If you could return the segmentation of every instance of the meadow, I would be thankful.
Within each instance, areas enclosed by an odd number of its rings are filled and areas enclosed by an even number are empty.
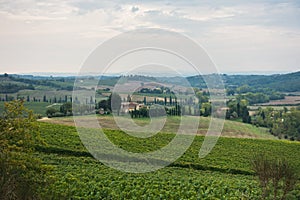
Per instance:
[[[54,106],[54,107],[59,109],[59,105],[53,105],[47,102],[24,102],[24,106],[29,109],[34,111],[34,113],[42,116],[46,116],[46,111],[44,110],[48,109],[46,108],[50,106]],[[4,106],[5,102],[0,102],[0,112],[1,114],[4,110]]]

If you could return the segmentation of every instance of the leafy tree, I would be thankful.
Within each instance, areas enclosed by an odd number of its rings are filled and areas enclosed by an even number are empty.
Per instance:
[[[112,111],[112,112],[116,112],[119,116],[121,106],[121,102],[122,102],[120,95],[116,93],[113,93],[109,96],[108,101],[108,109]]]
[[[205,93],[200,91],[196,93],[196,97],[198,98],[199,102],[199,104],[206,103],[209,101],[209,97],[203,94]]]
[[[204,117],[206,117],[210,115],[211,115],[211,111],[212,107],[211,108],[211,103],[203,103],[202,105],[201,112]]]
[[[71,115],[72,113],[72,103],[71,102],[67,102],[65,103],[61,106],[60,107],[60,112],[64,114],[65,115],[69,115],[67,114]]]
[[[58,110],[52,107],[48,108],[46,111],[46,115],[49,117],[53,117],[56,112],[57,114]]]
[[[227,105],[229,109],[226,112],[226,119],[229,119],[234,118],[232,119],[238,118],[242,118],[242,121],[245,123],[251,123],[251,118],[249,115],[249,111],[247,105],[248,107],[248,101],[244,99],[240,99],[242,100],[231,100],[227,102]]]
[[[233,88],[229,88],[226,90],[226,94],[229,96],[234,96],[235,94],[235,90]]]
[[[98,108],[103,108],[105,111],[109,109],[108,102],[108,100],[100,100],[102,101],[98,102]]]
[[[251,91],[251,87],[250,89],[249,85],[244,85],[236,89],[237,93],[240,94],[246,93]]]
[[[34,149],[35,145],[43,143],[42,142],[39,135],[39,129],[32,111],[27,110],[24,106],[23,101],[17,100],[5,104],[5,109],[3,114],[0,119],[0,199],[35,199],[40,198],[38,188],[45,183],[45,170],[38,159],[33,156]]]

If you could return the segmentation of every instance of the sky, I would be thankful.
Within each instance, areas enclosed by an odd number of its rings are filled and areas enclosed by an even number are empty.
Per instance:
[[[38,1],[32,0],[0,0],[0,73],[21,73],[25,74],[36,73],[77,73],[91,52],[102,43],[119,34],[141,28],[159,28],[184,34],[195,41],[203,47],[217,66],[221,73],[282,73],[300,71],[300,1],[257,0],[249,1],[244,0],[214,1],[207,0],[202,1],[190,0],[169,1],[147,0],[141,1],[79,0],[42,0]]]

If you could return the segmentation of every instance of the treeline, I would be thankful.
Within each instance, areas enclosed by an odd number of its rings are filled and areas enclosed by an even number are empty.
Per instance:
[[[4,94],[15,93],[20,91],[21,90],[26,90],[24,89],[31,90],[35,90],[34,86],[31,84],[27,85],[23,85],[10,83],[4,83],[0,84],[0,93]]]
[[[244,99],[248,101],[250,105],[262,103],[266,103],[270,101],[271,100],[275,100],[284,99],[285,97],[285,95],[283,94],[275,93],[271,95],[270,95],[263,93],[255,93],[249,92],[247,93],[238,95],[236,98],[236,99],[240,100]]]
[[[25,76],[13,75],[9,75],[5,73],[5,74],[0,76],[0,80],[5,80],[0,83],[0,93],[14,93],[20,91],[18,90],[27,89],[34,89],[34,86],[46,86],[57,89],[58,90],[63,90],[72,91],[74,86],[75,77],[35,77]],[[13,82],[17,82],[21,84],[11,83],[9,81]],[[86,89],[84,88],[76,88],[79,89]],[[4,92],[7,91],[9,92]]]
[[[92,96],[89,98],[85,98],[84,102],[80,102],[76,96],[73,100],[73,98],[66,95],[64,99],[60,97],[59,99],[55,97],[52,99],[46,99],[46,96],[44,96],[44,101],[46,102],[59,103],[61,104],[59,108],[53,107],[54,106],[49,107],[46,111],[46,115],[49,117],[59,117],[76,115],[91,114],[95,112],[95,109],[98,109],[98,104],[96,100]],[[81,104],[81,103],[85,103],[86,104]]]
[[[42,97],[30,96],[31,95],[23,96],[17,95],[16,97],[11,95],[5,94],[7,95],[1,96],[0,97],[0,101],[9,102],[7,101],[19,100],[23,100],[29,102],[40,102],[55,103],[59,103],[72,102],[72,96],[65,95],[64,97],[60,96],[59,97],[55,96],[50,97],[45,95],[41,98]]]
[[[133,110],[128,112],[130,113],[131,118],[140,118],[159,117],[167,115],[170,116],[181,116],[181,109],[180,105],[176,104],[175,106],[169,107],[158,107],[154,105],[150,106],[143,107],[138,110],[136,108]],[[151,108],[151,112],[150,110]]]
[[[225,83],[225,85],[230,86],[235,86],[239,87],[244,85],[248,85],[253,88],[268,88],[281,92],[295,92],[300,91],[300,72],[297,72],[293,73],[285,74],[263,75],[223,75],[223,79]]]
[[[300,72],[293,73],[285,74],[263,75],[228,75],[224,74],[220,76],[223,80],[226,87],[230,87],[232,86],[236,87],[240,87],[244,85],[248,85],[254,88],[268,88],[280,92],[295,92],[300,91]],[[203,88],[207,88],[204,78],[206,79],[213,78],[219,78],[212,74],[211,75],[195,76],[187,77],[187,79],[193,88],[194,87]]]
[[[228,87],[226,90],[227,95],[230,96],[236,95],[236,99],[240,100],[242,99],[246,99],[249,103],[251,105],[261,103],[266,103],[270,101],[271,100],[275,100],[284,99],[285,97],[285,95],[275,91],[275,90],[267,88],[257,88],[251,87],[248,85],[243,85],[243,86],[235,88],[236,87]]]
[[[174,94],[174,92],[169,89],[171,88],[165,87],[162,86],[162,87],[152,89],[148,88],[144,88],[140,89],[139,93],[143,93],[156,94]]]
[[[283,110],[276,110],[271,107],[264,108],[264,109],[260,107],[256,113],[252,116],[250,116],[248,107],[249,103],[246,99],[239,100],[235,99],[227,102],[228,109],[226,111],[226,119],[236,120],[240,120],[245,123],[249,123],[259,127],[264,127],[268,128],[271,134],[279,138],[283,138],[292,140],[296,140],[300,141],[300,106],[293,108],[292,107],[289,111],[285,106]]]
[[[65,78],[58,78],[40,79],[39,80],[33,79],[28,79],[11,76],[10,75],[10,79],[13,81],[20,82],[33,85],[38,85],[51,87],[56,89],[63,90],[72,91],[73,89],[73,85],[74,79],[72,83],[69,79],[70,83],[68,84],[65,83],[67,82]]]
[[[122,104],[122,99],[118,94],[114,93],[111,94],[108,99],[104,99],[98,102],[92,99],[81,102],[75,98],[74,101],[75,105],[78,105],[77,111],[71,111],[75,114],[82,114],[86,108],[88,114],[89,113],[94,111],[97,113],[103,113],[108,114],[112,112],[118,114],[124,114],[128,112],[132,118],[137,118],[155,116],[161,116],[160,112],[164,112],[166,115],[173,116],[187,115],[202,116],[206,117],[211,115],[212,111],[212,107],[208,97],[209,93],[204,91],[197,90],[196,97],[197,95],[198,101],[192,98],[182,99],[178,99],[171,95],[169,97],[165,96],[164,98],[160,99],[155,98],[151,101],[147,101],[147,97],[143,97],[143,101],[132,102],[130,97],[128,94],[127,101],[124,97],[123,102],[133,103],[130,108],[128,107],[126,111],[120,106],[130,106],[128,105]],[[62,111],[56,110],[57,115],[62,116]],[[159,109],[155,109],[154,110],[155,106],[159,106]],[[55,113],[53,109],[51,115]],[[57,113],[60,112],[60,114]]]
[[[292,140],[296,140],[300,141],[300,106],[291,109],[289,112],[287,108],[285,108],[282,110],[275,110],[274,108],[270,107],[263,109],[264,108],[259,108],[258,112],[252,118],[252,123],[257,126],[265,127],[269,128],[271,134],[278,137],[279,138],[283,138]]]
[[[251,123],[252,121],[252,120],[249,114],[248,104],[247,100],[243,99],[244,100],[229,100],[227,103],[228,108],[226,111],[225,119],[242,119],[242,122],[247,123]]]

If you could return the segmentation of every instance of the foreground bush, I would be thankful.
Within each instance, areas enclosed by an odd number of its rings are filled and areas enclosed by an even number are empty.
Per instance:
[[[38,199],[39,197],[37,189],[40,185],[45,183],[45,168],[42,166],[40,161],[33,156],[34,148],[34,144],[40,143],[38,127],[36,123],[36,119],[32,112],[24,108],[23,101],[13,101],[6,104],[4,112],[0,119],[0,200],[13,199]]]
[[[256,156],[252,160],[252,166],[259,179],[262,192],[262,199],[270,198],[275,200],[278,199],[287,199],[289,192],[293,190],[296,185],[298,178],[295,168],[291,165],[284,159],[269,159],[265,154],[261,154]]]

